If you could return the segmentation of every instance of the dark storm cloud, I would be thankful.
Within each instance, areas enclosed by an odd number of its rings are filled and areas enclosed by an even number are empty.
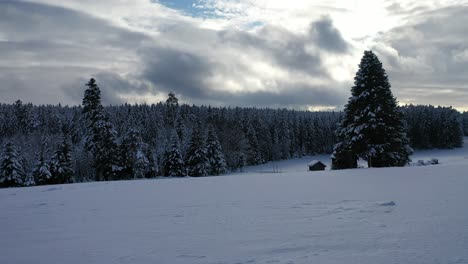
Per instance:
[[[219,33],[220,40],[224,45],[234,47],[245,51],[249,51],[255,53],[262,54],[264,60],[270,60],[274,63],[282,67],[292,70],[307,72],[307,73],[326,74],[322,66],[322,62],[320,56],[316,53],[306,51],[306,47],[308,43],[307,38],[275,27],[267,26],[260,30],[257,34],[247,32],[231,30],[226,30]]]
[[[148,38],[142,34],[133,32],[116,27],[110,24],[105,21],[77,11],[49,5],[26,2],[5,0],[0,2],[0,32],[6,37],[8,41],[29,41],[33,40],[38,41],[53,41],[57,43],[70,43],[76,40],[78,45],[108,45],[129,48],[134,47],[135,42],[141,42]]]
[[[309,84],[299,83],[283,83],[279,92],[271,91],[265,91],[245,92],[231,93],[213,90],[205,92],[203,96],[186,97],[183,90],[174,90],[177,95],[183,100],[187,100],[191,103],[198,104],[220,106],[241,106],[250,107],[281,108],[308,109],[309,106],[335,106],[339,109],[342,104],[347,98],[347,86],[343,86],[338,90],[333,90],[328,87],[314,87]]]
[[[254,33],[232,30],[225,30],[218,33],[194,28],[190,30],[186,27],[173,29],[169,35],[182,35],[186,38],[205,40],[207,45],[215,48],[198,53],[185,49],[155,46],[140,50],[139,54],[143,59],[144,70],[142,76],[146,80],[152,83],[157,91],[164,92],[174,91],[187,101],[200,103],[259,106],[289,106],[304,107],[311,104],[332,105],[342,104],[345,96],[339,91],[341,87],[332,80],[323,64],[320,53],[326,42],[338,41],[339,43],[331,43],[327,51],[339,53],[347,51],[349,45],[341,37],[340,33],[334,28],[329,18],[324,18],[317,24],[312,24],[311,27],[320,27],[315,30],[310,30],[308,34],[295,34],[279,27],[266,26]],[[303,76],[302,80],[286,81],[278,79],[270,80],[265,80],[264,88],[271,91],[251,91],[247,79],[263,77],[254,75],[255,70],[251,64],[257,62],[267,63],[292,76]],[[213,78],[228,80],[234,80],[245,89],[241,92],[228,91],[225,83],[214,83],[209,81]],[[304,79],[312,77],[328,81],[331,87],[312,84]],[[251,63],[239,63],[239,56],[250,58]],[[327,39],[319,42],[314,39],[322,36]],[[181,30],[181,34],[176,33]]]
[[[346,99],[346,92],[339,92],[342,91],[346,91],[346,88],[335,90],[328,87],[315,87],[305,83],[284,82],[280,84],[280,92],[268,91],[261,91],[249,93],[242,93],[226,96],[225,100],[235,106],[252,106],[276,108],[280,107],[307,109],[307,107],[312,105],[321,106],[334,106],[341,105]]]
[[[206,78],[213,74],[214,70],[218,66],[213,62],[209,63],[208,59],[190,53],[167,48],[160,48],[154,47],[142,51],[140,55],[145,56],[145,69],[143,73],[143,77],[158,87],[166,91],[176,91],[182,94],[188,98],[197,98],[204,97],[209,92],[209,88],[205,81]]]
[[[335,88],[325,87],[319,87],[303,82],[298,81],[280,82],[276,82],[276,88],[268,91],[242,92],[234,92],[216,89],[206,82],[206,77],[217,75],[229,75],[228,68],[218,62],[209,62],[209,59],[185,52],[165,48],[161,49],[153,48],[151,52],[147,51],[145,55],[152,54],[147,58],[157,58],[146,63],[147,68],[144,73],[144,78],[150,81],[161,92],[167,92],[172,91],[185,100],[193,103],[219,105],[244,106],[305,108],[310,105],[340,105],[346,98],[346,89],[335,83]],[[239,69],[239,72],[243,70],[248,71],[248,69]],[[242,75],[242,71],[235,74]]]
[[[98,69],[78,67],[63,67],[59,66],[49,67],[38,66],[24,67],[9,67],[0,67],[0,102],[5,102],[10,103],[19,99],[25,102],[32,102],[36,104],[77,104],[81,100],[71,100],[58,85],[69,82],[79,76],[88,76]],[[84,90],[84,86],[77,86],[73,89],[78,89],[81,94]]]
[[[83,84],[70,86],[69,90],[62,88],[74,80],[87,78],[92,75],[101,72],[110,67],[119,68],[137,58],[133,50],[137,49],[150,39],[145,35],[114,26],[105,21],[77,11],[49,5],[15,1],[0,1],[0,55],[2,59],[0,63],[2,84],[0,89],[2,96],[0,100],[8,102],[14,100],[19,99],[36,103],[53,103],[78,104],[82,96]],[[109,93],[109,101],[113,103],[121,102],[117,96]],[[117,83],[113,82],[112,87],[124,87]],[[100,74],[101,78],[105,81],[111,79]]]
[[[312,29],[305,34],[297,34],[281,28],[266,26],[255,33],[228,30],[220,32],[201,28],[186,22],[161,27],[156,41],[152,37],[115,26],[106,21],[78,11],[49,5],[15,1],[2,1],[0,5],[0,54],[2,58],[0,79],[3,83],[0,91],[8,96],[2,96],[2,101],[12,101],[16,99],[38,103],[52,103],[77,104],[81,102],[85,83],[92,77],[96,78],[102,90],[103,104],[119,104],[125,102],[125,95],[138,95],[157,94],[174,91],[186,101],[203,104],[283,107],[305,107],[312,104],[329,105],[341,104],[345,97],[339,91],[342,87],[331,79],[323,64],[321,51],[325,51],[340,54],[346,50],[348,45],[333,26],[331,20],[327,18],[311,25]],[[290,80],[273,76],[265,79],[250,62],[260,62],[268,65],[282,74],[291,76]],[[232,91],[227,88],[227,82],[234,82],[243,91]],[[251,89],[252,80],[260,82],[263,89]],[[310,82],[310,77],[323,80],[319,86]],[[248,57],[251,61],[240,60],[241,56]]]
[[[317,44],[321,48],[332,52],[339,53],[346,53],[350,48],[349,44],[344,40],[339,30],[334,27],[331,18],[328,16],[324,16],[320,20],[315,22],[311,24],[310,33],[312,38]]]
[[[326,78],[328,77],[328,73],[322,64],[322,60],[320,55],[320,51],[325,50],[333,53],[342,54],[350,51],[350,44],[342,38],[341,33],[334,27],[330,17],[324,16],[319,20],[311,24],[308,33],[304,35],[299,34],[295,34],[284,29],[268,26],[263,27],[258,33],[254,34],[248,32],[236,31],[223,31],[218,34],[222,42],[227,45],[233,45],[244,50],[248,48],[265,54],[267,58],[273,58],[275,62],[285,68],[303,71],[310,74],[319,74]]]

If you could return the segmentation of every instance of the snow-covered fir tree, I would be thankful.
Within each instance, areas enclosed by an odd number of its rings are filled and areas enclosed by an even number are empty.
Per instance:
[[[49,163],[45,158],[47,146],[47,142],[45,138],[43,138],[42,141],[41,148],[39,152],[38,158],[33,170],[32,175],[35,180],[36,185],[42,185],[47,184],[51,181],[52,175],[49,168]]]
[[[166,124],[169,126],[174,127],[175,122],[179,106],[178,101],[178,99],[173,92],[170,92],[166,101]]]
[[[26,175],[24,164],[14,145],[10,141],[5,145],[5,149],[1,159],[0,168],[0,187],[13,187],[22,186],[24,182]]]
[[[208,131],[207,142],[207,152],[206,156],[208,160],[209,165],[207,171],[209,175],[219,175],[225,173],[227,169],[225,158],[221,148],[221,146],[213,126],[210,126]]]
[[[278,135],[278,141],[280,153],[280,158],[283,159],[289,159],[291,156],[291,146],[292,144],[290,136],[291,136],[291,132],[290,127],[287,120],[289,116],[285,115],[278,120],[279,124]]]
[[[88,124],[88,128],[92,128],[95,122],[100,120],[103,109],[101,102],[101,92],[94,78],[91,78],[87,84],[85,85],[89,87],[85,90],[83,99],[82,104],[83,107],[82,112],[85,119]]]
[[[118,178],[117,175],[121,171],[121,167],[119,163],[118,154],[117,134],[112,124],[107,119],[103,117],[100,121],[96,122],[93,128],[94,134],[93,132],[94,137],[91,150],[91,153],[93,153],[94,161],[94,166],[96,169],[96,178],[98,181],[102,180],[106,181],[110,180],[114,180]]]
[[[100,90],[95,80],[92,77],[89,82],[85,85],[89,87],[85,91],[83,101],[83,108],[82,112],[87,121],[87,130],[86,145],[88,150],[92,153],[95,171],[95,176],[97,181],[115,179],[116,175],[120,168],[117,157],[118,147],[116,140],[116,131],[106,115],[101,104]]]
[[[180,152],[179,139],[177,134],[174,130],[171,137],[170,143],[164,155],[163,162],[163,175],[171,177],[180,177],[186,175],[185,169],[185,165]]]
[[[133,177],[136,179],[140,179],[145,178],[150,168],[150,164],[148,159],[143,151],[144,150],[139,149],[136,154],[135,157],[135,161],[133,167]]]
[[[252,126],[253,125],[249,125],[247,129],[246,136],[247,142],[248,144],[246,156],[246,161],[248,165],[255,165],[264,163],[264,160],[262,155],[257,137],[256,132]]]
[[[36,184],[35,180],[32,174],[31,173],[27,173],[25,178],[24,183],[23,185],[27,187],[28,186],[35,186]]]
[[[168,97],[166,101],[166,105],[170,107],[176,107],[180,104],[178,104],[178,99],[173,92],[169,92]]]
[[[240,172],[243,172],[243,168],[246,166],[245,155],[242,153],[240,153],[238,157],[238,162],[237,167],[238,167]]]
[[[351,90],[352,95],[345,107],[345,115],[337,134],[340,142],[335,147],[333,156],[334,168],[339,168],[338,164],[348,164],[339,159],[345,157],[356,156],[365,159],[370,167],[405,166],[410,160],[409,156],[412,150],[409,145],[409,141],[406,135],[406,128],[402,113],[398,107],[397,102],[391,91],[388,77],[377,56],[371,51],[365,51],[355,78],[354,85]]]
[[[185,124],[184,120],[179,114],[175,122],[175,129],[179,138],[180,148],[180,150],[183,157],[188,147],[189,146],[187,146],[189,142],[188,142],[190,138],[188,137],[190,134],[186,125]]]
[[[160,170],[158,162],[158,158],[151,149],[151,148],[147,147],[145,151],[145,157],[147,158],[148,162],[148,168],[145,176],[147,177],[145,178],[153,178],[159,175],[159,170]]]
[[[17,100],[14,104],[14,116],[16,119],[18,127],[17,128],[19,132],[26,134],[28,133],[31,127],[32,119],[31,121],[30,108],[29,106],[23,104],[21,100]]]
[[[207,155],[206,150],[204,134],[204,131],[201,126],[200,122],[198,122],[193,130],[190,142],[187,151],[186,156],[186,160],[185,164],[187,169],[188,176],[197,177],[204,176],[208,175],[207,171],[208,165]]]
[[[122,168],[121,172],[122,176],[121,178],[141,178],[141,171],[137,173],[140,175],[136,177],[135,165],[136,167],[137,160],[142,159],[144,155],[143,152],[144,144],[142,140],[140,132],[137,129],[133,128],[128,131],[124,137],[120,146],[120,156],[121,162],[120,164]],[[140,167],[142,161],[140,160]]]
[[[48,184],[58,184],[69,183],[74,182],[73,175],[74,177],[73,165],[73,161],[71,153],[71,146],[68,141],[67,135],[65,134],[62,139],[55,152],[50,162],[49,166],[52,177],[49,179]]]
[[[350,145],[345,142],[339,142],[334,145],[334,150],[331,156],[332,162],[332,168],[333,170],[344,169],[355,168],[359,167],[357,162],[359,157],[358,156],[356,152],[354,152]]]

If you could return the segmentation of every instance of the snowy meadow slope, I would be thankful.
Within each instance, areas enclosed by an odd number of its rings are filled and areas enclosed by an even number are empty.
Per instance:
[[[163,179],[77,184],[4,189],[0,189],[0,263],[247,263],[468,263],[468,147],[461,149],[416,152],[413,160],[439,158],[441,165],[416,167],[307,172],[306,165],[311,159],[319,159],[330,163],[327,156],[310,157],[247,168],[243,172],[220,177]]]

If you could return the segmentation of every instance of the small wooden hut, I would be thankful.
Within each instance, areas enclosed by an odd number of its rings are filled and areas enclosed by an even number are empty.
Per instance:
[[[323,163],[322,162],[317,160],[313,160],[312,162],[308,163],[309,171],[322,171],[326,169],[324,168],[328,167]]]

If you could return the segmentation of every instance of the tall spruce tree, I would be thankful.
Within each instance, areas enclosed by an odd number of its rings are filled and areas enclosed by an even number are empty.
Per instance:
[[[186,174],[185,169],[185,165],[180,152],[179,139],[177,134],[174,130],[171,137],[170,144],[166,150],[164,154],[163,163],[163,172],[164,176],[177,177],[185,176]]]
[[[119,163],[118,154],[117,133],[114,128],[111,122],[107,120],[107,117],[101,117],[103,118],[94,124],[93,131],[93,142],[91,150],[93,154],[94,162],[94,166],[96,170],[96,179],[99,181],[105,181],[118,179],[117,175],[121,171],[121,167]]]
[[[116,132],[104,112],[101,102],[101,95],[100,90],[95,80],[92,77],[89,82],[85,85],[89,87],[85,91],[83,101],[83,108],[82,112],[87,121],[87,129],[86,146],[93,156],[93,163],[95,170],[95,176],[97,181],[115,179],[116,177],[116,173],[120,167],[118,163],[117,152],[118,146],[116,142]]]
[[[60,184],[69,183],[73,182],[73,173],[74,175],[73,166],[73,162],[71,152],[71,146],[68,141],[67,135],[64,135],[62,141],[58,146],[52,158],[49,166],[50,170],[52,176],[47,184]]]
[[[138,158],[142,158],[143,157],[138,157],[139,153],[143,151],[143,143],[141,135],[137,129],[131,128],[125,135],[122,141],[120,148],[120,155],[122,170],[121,169],[122,178],[140,178],[135,176],[135,164]]]
[[[87,84],[88,88],[84,91],[84,97],[82,103],[83,107],[82,112],[87,121],[88,128],[91,128],[94,124],[96,122],[100,119],[100,115],[103,109],[101,102],[101,92],[94,78],[91,78]]]
[[[337,133],[339,139],[339,143],[335,145],[333,157],[334,169],[350,167],[354,167],[356,157],[360,157],[367,161],[369,167],[379,167],[402,166],[406,165],[410,160],[409,156],[412,150],[409,146],[409,141],[406,135],[406,129],[402,113],[397,106],[397,102],[391,91],[391,87],[387,75],[378,58],[372,51],[365,51],[355,78],[354,85],[351,90],[352,95],[345,107],[345,114]]]
[[[187,173],[189,176],[196,177],[204,176],[208,175],[207,170],[208,166],[208,162],[206,154],[205,140],[204,136],[203,129],[200,122],[197,122],[196,126],[193,130],[189,146],[186,155],[186,160],[185,164],[187,169]]]
[[[179,114],[175,122],[175,129],[177,134],[179,138],[180,146],[180,150],[183,157],[185,153],[187,148],[189,138],[188,137],[189,134],[188,131],[187,127],[183,119]]]
[[[5,148],[0,165],[0,187],[15,187],[22,186],[24,182],[26,175],[25,171],[24,164],[14,145],[10,142],[6,144]]]
[[[221,145],[216,134],[216,132],[213,126],[210,126],[208,131],[207,142],[207,151],[208,167],[207,171],[209,175],[218,175],[222,174],[226,172],[226,163],[224,155],[221,148]]]
[[[157,157],[151,149],[152,148],[146,148],[145,152],[145,156],[146,156],[148,162],[148,166],[147,171],[145,177],[148,178],[153,178],[157,176],[159,172],[158,160]]]
[[[247,129],[246,136],[248,144],[247,150],[246,153],[247,159],[246,161],[248,165],[255,165],[264,163],[264,160],[260,151],[260,148],[259,143],[257,138],[257,134],[255,130],[252,125],[249,125]]]
[[[50,180],[52,177],[52,175],[49,168],[49,164],[45,157],[46,153],[47,145],[47,141],[44,137],[41,144],[41,148],[39,152],[39,156],[36,164],[34,167],[32,174],[35,181],[37,185],[41,185],[48,184]]]
[[[173,92],[170,92],[166,101],[166,113],[165,120],[167,125],[173,127],[174,127],[178,109],[179,108],[178,99]]]
[[[133,175],[134,179],[140,179],[145,178],[150,169],[150,164],[148,159],[143,151],[144,150],[138,149],[136,154],[135,157],[135,161],[133,167]]]

